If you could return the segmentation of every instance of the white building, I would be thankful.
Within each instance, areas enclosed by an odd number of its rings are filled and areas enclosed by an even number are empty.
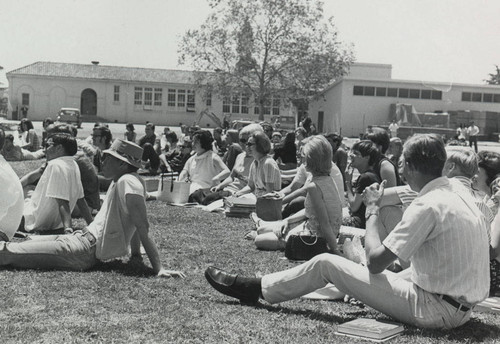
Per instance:
[[[13,111],[27,105],[29,119],[41,120],[47,117],[54,118],[61,107],[71,107],[80,108],[85,121],[96,121],[144,123],[148,121],[161,125],[193,124],[203,110],[208,110],[214,113],[222,120],[224,115],[231,114],[231,119],[258,119],[258,108],[253,107],[251,98],[239,93],[222,100],[215,96],[195,92],[193,71],[122,67],[93,64],[79,64],[44,62],[37,62],[30,65],[6,73],[9,82],[10,100]],[[269,102],[269,106],[263,110],[266,118],[288,112],[278,98]],[[217,124],[208,117],[203,117],[199,125],[212,127]]]
[[[395,80],[391,78],[392,66],[387,64],[354,63],[351,67],[349,74],[327,88],[319,98],[309,104],[309,115],[317,126],[318,131],[325,132],[340,132],[345,136],[357,136],[365,131],[366,125],[377,125],[388,124],[391,104],[403,103],[413,105],[419,113],[450,113],[451,118],[450,125],[454,126],[467,119],[474,120],[485,134],[500,131],[500,86],[484,85],[460,84],[445,82],[433,82],[402,80]]]

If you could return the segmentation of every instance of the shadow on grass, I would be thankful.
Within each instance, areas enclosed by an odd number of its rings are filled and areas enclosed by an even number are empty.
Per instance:
[[[473,318],[465,324],[452,330],[436,330],[422,329],[409,325],[405,324],[405,335],[413,335],[434,340],[432,339],[462,342],[481,342],[489,340],[494,340],[500,338],[500,326],[489,324],[476,318]],[[320,321],[330,324],[338,324],[358,318],[367,316],[367,310],[361,309],[353,309],[353,312],[346,313],[345,316],[337,315],[309,309],[301,309],[265,304],[261,302],[255,305],[247,305],[245,306],[266,310],[273,313],[302,316],[308,319]],[[241,304],[238,300],[225,300],[213,301],[212,302],[228,305],[237,305]],[[388,317],[386,320],[392,320]]]
[[[126,276],[137,277],[151,277],[155,276],[153,269],[144,264],[142,261],[128,261],[126,262],[122,260],[115,260],[107,262],[99,262],[91,269],[88,271],[114,272],[122,274]]]

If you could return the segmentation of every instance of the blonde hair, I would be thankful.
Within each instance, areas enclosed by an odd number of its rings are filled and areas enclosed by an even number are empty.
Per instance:
[[[315,176],[324,175],[330,175],[332,166],[332,148],[330,144],[326,138],[321,135],[317,135],[309,137],[305,141],[305,145],[303,146],[302,153],[305,158],[306,169],[310,172]]]
[[[464,148],[458,149],[446,147],[447,158],[446,162],[453,163],[457,166],[465,177],[471,178],[478,173],[478,164],[479,160],[477,154],[471,149]]]

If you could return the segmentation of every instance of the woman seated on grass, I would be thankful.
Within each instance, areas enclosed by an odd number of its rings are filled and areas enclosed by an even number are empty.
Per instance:
[[[14,137],[11,133],[5,136],[5,141],[4,146],[1,152],[5,159],[5,160],[10,161],[35,160],[43,158],[45,155],[43,150],[41,150],[34,152],[29,151],[18,146],[14,144]]]
[[[40,142],[38,136],[35,131],[32,123],[30,119],[23,118],[20,123],[19,126],[20,133],[23,143],[20,147],[31,152],[34,152],[40,149]]]
[[[254,160],[250,168],[249,174],[248,185],[233,195],[238,197],[252,192],[256,197],[260,197],[272,191],[279,191],[281,188],[281,176],[279,168],[275,160],[267,154],[271,151],[271,144],[270,140],[266,134],[262,132],[255,132],[248,140],[246,144]]]
[[[113,180],[106,195],[103,205],[93,221],[85,229],[76,231],[71,234],[56,235],[31,236],[28,240],[18,243],[0,241],[0,265],[18,268],[73,270],[81,271],[90,269],[99,261],[104,261],[122,257],[131,253],[132,258],[141,258],[140,248],[142,244],[151,263],[154,272],[160,277],[185,277],[182,272],[164,269],[162,265],[157,247],[149,235],[149,225],[146,212],[144,183],[136,172],[141,165],[142,149],[136,144],[118,139],[112,145],[109,149],[104,151],[103,170],[104,176]]]
[[[284,220],[276,221],[264,221],[253,218],[258,228],[255,243],[258,249],[269,250],[283,249],[290,235],[300,233],[310,234],[325,238],[332,253],[339,253],[336,240],[342,221],[342,202],[336,185],[330,176],[332,165],[332,149],[325,137],[317,135],[308,139],[302,150],[303,160],[307,171],[312,174],[312,180],[306,185],[306,192],[305,209],[300,211]]]
[[[230,175],[230,171],[219,156],[212,150],[212,144],[214,140],[211,133],[205,130],[198,130],[193,135],[193,150],[196,154],[188,159],[182,171],[179,176],[179,180],[191,182],[190,191],[189,202],[196,202],[201,203],[202,199],[210,192],[210,188],[218,184]]]
[[[239,134],[239,142],[244,151],[236,157],[236,160],[230,174],[224,181],[210,189],[210,193],[203,199],[200,204],[207,205],[217,200],[227,197],[244,188],[248,183],[249,173],[251,165],[254,160],[251,147],[246,145],[251,135],[257,132],[262,132],[262,127],[258,124],[251,124],[243,127]]]
[[[350,154],[351,163],[346,173],[346,188],[350,214],[350,217],[345,217],[342,224],[359,228],[365,228],[366,223],[365,216],[365,212],[366,208],[364,204],[362,195],[365,188],[375,183],[381,183],[380,178],[373,169],[375,164],[381,160],[381,154],[376,145],[371,141],[365,139],[354,144],[351,149]],[[357,169],[360,174],[354,185],[352,182],[353,172],[353,168]]]

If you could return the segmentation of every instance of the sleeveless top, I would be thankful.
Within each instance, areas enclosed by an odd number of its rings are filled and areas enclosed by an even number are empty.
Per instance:
[[[382,157],[379,161],[374,164],[373,170],[375,173],[379,178],[382,182],[381,171],[381,166],[382,162],[387,161],[394,167],[394,169],[396,177],[396,185],[399,186],[404,185],[400,177],[397,166],[390,160],[388,158],[384,157]]]
[[[313,177],[312,182],[314,182],[321,192],[323,201],[326,205],[328,218],[331,225],[334,231],[334,235],[337,236],[342,222],[342,202],[337,187],[330,176],[320,176],[316,177]],[[307,221],[306,228],[313,234],[321,237],[322,235],[319,229],[320,225],[318,220],[309,194],[307,194],[305,201],[305,214],[308,219]]]

